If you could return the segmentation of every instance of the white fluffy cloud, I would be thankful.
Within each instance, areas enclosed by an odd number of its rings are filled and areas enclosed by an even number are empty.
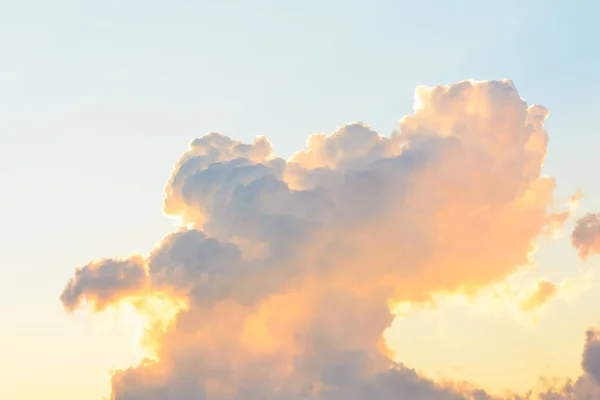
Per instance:
[[[420,302],[437,292],[469,292],[501,280],[528,262],[535,240],[563,223],[570,212],[548,212],[553,200],[554,180],[540,175],[548,138],[543,126],[548,111],[540,106],[528,106],[510,81],[464,82],[448,86],[418,88],[416,112],[401,119],[397,133],[385,138],[360,122],[348,125],[329,135],[311,135],[305,148],[286,161],[275,156],[267,138],[258,138],[249,145],[215,133],[195,139],[178,161],[165,189],[164,213],[181,218],[183,227],[163,239],[145,259],[105,260],[79,268],[60,299],[72,311],[84,300],[100,310],[113,303],[153,293],[171,293],[187,303],[167,329],[147,331],[155,359],[113,374],[112,400],[119,400],[344,399],[487,399],[485,392],[462,385],[439,385],[400,365],[393,365],[381,337],[393,319],[389,301]],[[594,371],[597,354],[591,354],[588,371]]]

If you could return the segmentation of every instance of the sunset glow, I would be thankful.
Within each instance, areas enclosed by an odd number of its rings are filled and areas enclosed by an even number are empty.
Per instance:
[[[600,156],[600,47],[600,2],[528,0],[394,1],[141,1],[0,0],[0,276],[0,400],[600,400]]]
[[[390,137],[381,136],[364,123],[349,124],[330,134],[311,135],[305,148],[286,161],[275,156],[269,139],[258,136],[250,145],[215,133],[196,138],[178,161],[165,189],[164,214],[180,218],[184,225],[162,239],[146,257],[107,258],[78,267],[60,297],[68,312],[88,304],[91,310],[101,312],[110,307],[125,311],[127,320],[135,320],[140,357],[131,367],[113,372],[111,399],[127,399],[162,390],[183,390],[185,398],[235,399],[253,392],[266,396],[321,398],[326,391],[341,399],[358,390],[357,384],[378,392],[381,378],[403,387],[413,380],[425,383],[432,397],[448,393],[471,400],[483,385],[494,396],[518,397],[528,387],[502,387],[507,380],[471,375],[469,384],[449,370],[417,372],[390,363],[404,363],[406,351],[404,325],[419,313],[450,314],[460,309],[489,318],[507,318],[525,326],[535,326],[546,304],[559,295],[563,283],[534,278],[534,255],[542,238],[552,241],[575,210],[580,191],[556,208],[555,179],[541,174],[548,137],[543,125],[549,110],[523,101],[511,81],[464,81],[451,85],[417,89],[415,112],[400,119],[399,131]],[[526,375],[532,390],[564,390],[536,385],[544,370],[534,361]],[[595,392],[595,385],[582,384],[580,391]],[[439,340],[445,348],[452,348],[450,336]],[[404,374],[414,374],[407,382]]]

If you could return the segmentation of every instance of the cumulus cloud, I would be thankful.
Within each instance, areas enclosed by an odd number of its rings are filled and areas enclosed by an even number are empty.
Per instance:
[[[544,304],[557,294],[558,289],[557,289],[556,285],[551,282],[543,280],[538,283],[534,289],[528,293],[526,297],[522,300],[521,304],[521,308],[525,311],[530,311],[543,305]]]
[[[398,131],[386,138],[362,123],[349,124],[330,134],[316,134],[309,137],[306,147],[287,160],[275,156],[270,142],[262,136],[249,145],[215,133],[196,138],[177,162],[165,189],[164,213],[180,218],[184,227],[165,237],[145,259],[103,260],[78,270],[62,296],[66,309],[74,309],[85,299],[99,309],[132,293],[171,293],[185,299],[186,305],[164,330],[148,332],[154,358],[112,375],[112,400],[157,399],[264,400],[287,399],[487,399],[489,394],[466,386],[437,384],[392,361],[381,336],[394,318],[388,305],[392,302],[423,302],[436,292],[470,292],[499,281],[528,263],[536,239],[562,225],[570,211],[550,212],[555,181],[540,174],[548,139],[543,124],[548,114],[544,107],[526,104],[510,81],[466,81],[451,85],[417,89],[415,113],[400,120]]]
[[[600,253],[600,213],[588,213],[577,221],[571,236],[573,246],[578,250],[580,258],[584,259],[590,255]]]

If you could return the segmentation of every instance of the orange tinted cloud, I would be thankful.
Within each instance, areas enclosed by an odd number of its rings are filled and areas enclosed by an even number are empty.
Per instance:
[[[542,280],[537,285],[534,290],[528,293],[526,298],[521,302],[521,308],[525,311],[529,311],[539,307],[544,304],[557,294],[557,287],[553,283],[548,281]]]
[[[143,266],[144,273],[131,283],[122,267],[109,267],[106,277],[94,263],[67,285],[63,302],[68,310],[77,307],[83,298],[103,306],[131,293],[168,293],[185,299],[185,305],[164,330],[148,330],[145,342],[151,344],[153,359],[114,374],[112,384],[112,400],[155,399],[356,399],[396,399],[401,394],[412,399],[441,399],[486,398],[484,392],[465,385],[439,385],[392,361],[381,336],[394,319],[389,303],[424,302],[434,293],[467,293],[501,280],[527,264],[536,239],[562,225],[570,211],[551,212],[555,180],[540,175],[547,148],[547,134],[542,125],[549,112],[543,107],[526,104],[510,81],[465,81],[452,85],[418,89],[415,113],[401,119],[397,133],[385,138],[361,122],[347,125],[330,134],[311,135],[305,148],[286,161],[275,156],[267,138],[258,138],[249,145],[215,133],[195,139],[178,161],[165,189],[164,213],[180,218],[185,227],[165,237],[146,258],[124,260],[127,265]]]

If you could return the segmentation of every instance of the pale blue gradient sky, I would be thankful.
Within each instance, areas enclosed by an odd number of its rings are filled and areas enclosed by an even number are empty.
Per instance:
[[[568,196],[581,186],[585,194],[578,213],[600,209],[598,181],[600,137],[600,53],[598,21],[600,3],[591,0],[437,1],[389,1],[359,2],[337,1],[150,1],[0,0],[0,178],[4,184],[0,197],[0,375],[0,398],[81,400],[103,393],[111,364],[127,363],[134,351],[128,339],[131,329],[100,316],[90,319],[66,317],[57,297],[74,267],[96,257],[146,251],[174,225],[161,214],[162,189],[174,163],[193,137],[215,130],[246,141],[259,134],[268,136],[279,155],[287,156],[304,145],[309,133],[333,131],[340,125],[361,119],[383,134],[389,134],[402,116],[411,112],[414,86],[449,83],[464,79],[512,79],[527,102],[543,104],[552,113],[547,125],[551,138],[545,172],[558,178],[558,196]],[[565,238],[542,250],[537,258],[541,274],[558,280],[578,273],[582,266]],[[571,335],[582,334],[580,327],[600,321],[600,312],[586,304],[598,304],[599,295],[586,294],[576,305],[558,307],[578,321]],[[579,341],[567,350],[580,352]]]

